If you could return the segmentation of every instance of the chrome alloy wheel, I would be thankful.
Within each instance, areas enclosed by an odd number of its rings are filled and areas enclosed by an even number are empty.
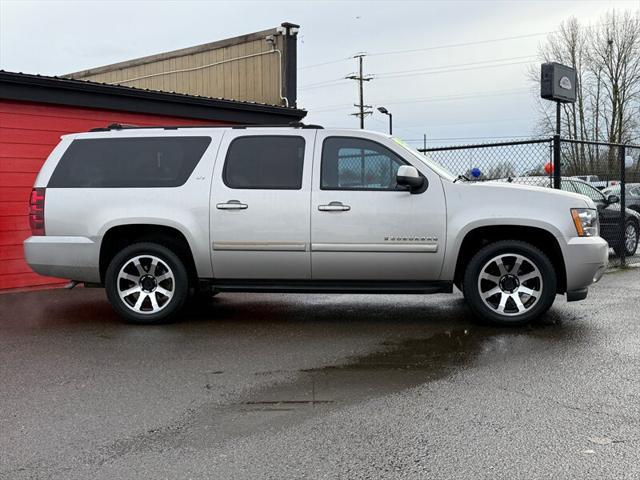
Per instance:
[[[140,255],[128,260],[120,270],[117,279],[117,290],[120,298],[127,307],[139,314],[153,314],[159,312],[169,304],[174,292],[175,284],[175,277],[170,267],[163,261],[154,255]]]
[[[511,316],[518,316],[528,311],[536,305],[542,295],[543,285],[542,274],[536,265],[530,259],[518,254],[501,254],[491,259],[483,266],[478,281],[478,291],[484,304],[500,315]]]
[[[626,252],[631,253],[629,252],[633,252],[637,249],[638,237],[638,233],[635,224],[631,222],[626,226],[625,233],[625,244]]]

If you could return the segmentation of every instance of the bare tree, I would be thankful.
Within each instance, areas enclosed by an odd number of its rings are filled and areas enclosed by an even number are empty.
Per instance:
[[[575,17],[561,23],[559,30],[549,35],[546,41],[540,48],[540,59],[545,62],[555,61],[574,67],[577,72],[577,98],[575,103],[563,105],[562,131],[565,137],[581,140],[602,141],[612,143],[634,142],[640,140],[640,36],[640,12],[633,13],[612,11],[601,18],[594,26],[582,26]],[[553,104],[541,100],[541,119],[539,123],[540,133],[552,133],[555,125]],[[591,156],[594,160],[593,152],[574,152],[584,158]],[[536,83],[540,78],[536,74]]]
[[[604,117],[607,127],[607,140],[612,143],[621,143],[631,141],[636,137],[638,124],[634,119],[638,114],[638,106],[640,106],[640,15],[627,12],[621,15],[611,12],[602,20],[601,27],[594,32],[593,44],[590,50],[592,68],[597,67],[602,71],[605,96],[605,104]]]

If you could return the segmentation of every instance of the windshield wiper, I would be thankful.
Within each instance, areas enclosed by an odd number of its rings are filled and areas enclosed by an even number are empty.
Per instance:
[[[452,182],[454,183],[460,180],[464,180],[468,182],[470,182],[470,180],[467,176],[463,175],[458,175],[456,179]]]

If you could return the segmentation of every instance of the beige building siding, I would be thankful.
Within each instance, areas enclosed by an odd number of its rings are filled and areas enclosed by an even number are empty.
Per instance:
[[[287,62],[295,69],[295,59],[287,58],[287,54],[295,56],[295,49],[287,51],[287,38],[295,39],[296,31],[279,27],[234,38],[91,69],[66,75],[70,78],[162,91],[216,98],[263,103],[273,105],[286,105],[283,83],[286,79],[284,68]]]

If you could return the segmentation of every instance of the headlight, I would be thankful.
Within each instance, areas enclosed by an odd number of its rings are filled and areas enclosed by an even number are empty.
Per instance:
[[[570,210],[578,236],[583,237],[591,237],[599,235],[599,226],[597,210],[585,208],[575,208]]]

